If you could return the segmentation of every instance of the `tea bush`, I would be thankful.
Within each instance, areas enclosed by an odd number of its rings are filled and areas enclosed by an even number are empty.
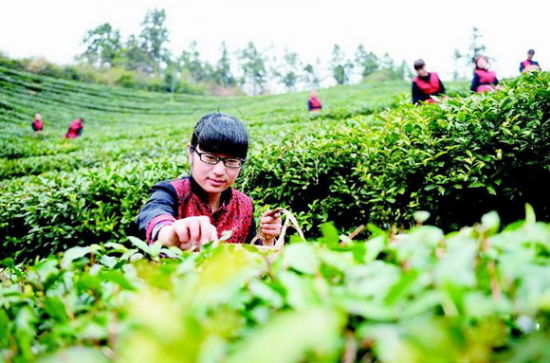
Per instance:
[[[542,220],[550,220],[550,203],[547,188],[550,184],[549,139],[550,82],[548,73],[537,73],[514,81],[502,91],[483,96],[475,95],[465,99],[451,99],[441,105],[418,107],[406,105],[382,113],[329,122],[324,126],[317,124],[295,137],[289,136],[278,142],[257,145],[236,186],[250,195],[258,206],[270,205],[287,206],[297,213],[307,233],[316,233],[315,226],[330,219],[346,230],[368,221],[384,227],[410,225],[412,213],[422,207],[431,212],[434,222],[447,231],[471,223],[489,210],[497,210],[507,223],[518,218],[517,211],[524,202],[531,202]],[[4,190],[0,197],[0,212],[1,256],[29,257],[95,241],[117,241],[129,234],[135,234],[133,220],[147,197],[148,188],[158,181],[173,178],[186,171],[184,153],[177,155],[160,155],[147,161],[122,159],[93,168],[17,179],[0,184]],[[297,126],[290,122],[287,135]]]
[[[437,361],[492,362],[541,362],[550,360],[550,224],[535,221],[532,209],[528,207],[525,219],[501,230],[497,213],[485,214],[481,223],[446,235],[436,227],[418,225],[400,236],[371,227],[374,236],[366,242],[349,241],[330,225],[322,225],[323,235],[319,240],[295,241],[278,252],[261,252],[253,246],[229,244],[207,245],[199,254],[164,248],[133,239],[130,247],[113,243],[74,247],[58,255],[36,260],[25,265],[15,265],[11,259],[0,261],[0,359],[6,362],[46,362],[69,361],[106,362],[338,362],[420,362]]]
[[[537,73],[511,82],[505,90],[488,95],[451,99],[441,105],[418,107],[404,105],[376,116],[386,123],[374,133],[364,119],[359,118],[355,125],[336,128],[322,137],[291,138],[252,161],[249,167],[245,186],[251,194],[269,204],[283,203],[292,209],[306,213],[311,226],[330,219],[347,228],[369,221],[386,227],[407,225],[412,213],[421,206],[432,213],[434,223],[446,229],[471,223],[489,210],[497,210],[507,222],[520,218],[516,211],[525,202],[532,203],[542,220],[550,219],[550,115],[550,73]]]

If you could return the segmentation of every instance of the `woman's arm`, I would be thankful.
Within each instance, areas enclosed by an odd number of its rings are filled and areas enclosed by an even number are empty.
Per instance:
[[[422,96],[421,95],[420,91],[415,82],[412,82],[412,103],[415,104],[419,104],[420,101]]]
[[[439,83],[439,85],[440,89],[438,93],[439,94],[445,94],[446,92],[446,90],[443,83],[442,82],[440,78]]]
[[[153,242],[152,233],[156,225],[160,223],[171,223],[175,221],[177,216],[177,194],[173,186],[168,182],[161,182],[154,185],[151,190],[151,196],[142,209],[137,219],[140,235],[144,237],[149,242]]]
[[[474,76],[471,85],[471,91],[476,93],[479,86],[479,77],[477,73],[474,73]]]
[[[209,217],[205,216],[195,216],[181,219],[169,225],[161,227],[161,228],[158,234],[158,241],[167,246],[176,246],[186,250],[189,249],[201,248],[201,246],[211,241],[218,239],[217,229],[210,223]]]

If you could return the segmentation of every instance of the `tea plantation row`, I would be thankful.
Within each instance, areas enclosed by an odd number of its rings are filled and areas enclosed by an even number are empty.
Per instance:
[[[420,208],[432,212],[432,222],[447,230],[472,223],[486,212],[497,209],[507,223],[519,219],[518,212],[526,201],[531,203],[542,220],[550,220],[550,205],[547,187],[550,183],[549,143],[550,78],[548,73],[538,73],[514,81],[502,91],[490,95],[451,99],[442,105],[416,107],[405,105],[383,113],[329,122],[313,134],[304,133],[256,148],[238,181],[237,187],[250,195],[261,209],[267,205],[288,207],[296,213],[308,233],[316,233],[315,225],[329,220],[346,230],[369,221],[386,228],[411,224],[411,214]],[[159,180],[169,179],[186,172],[185,154],[175,152],[171,155],[161,154],[156,158],[141,160],[124,159],[105,163],[98,167],[78,169],[77,173],[54,172],[37,177],[18,178],[2,184],[5,191],[0,197],[0,233],[3,237],[1,256],[33,256],[67,248],[76,244],[86,244],[104,241],[117,241],[135,233],[133,220],[148,195],[148,188]],[[381,121],[384,127],[372,127]]]
[[[415,362],[438,361],[491,362],[537,362],[550,360],[550,224],[534,220],[550,221],[550,73],[534,73],[508,83],[503,90],[489,95],[452,98],[439,105],[416,107],[404,104],[394,97],[405,89],[403,84],[383,85],[370,84],[321,91],[328,101],[325,112],[311,116],[302,110],[305,94],[223,99],[170,96],[56,80],[0,68],[1,193],[0,205],[0,360],[8,362],[88,361],[93,362]],[[253,139],[252,153],[235,186],[255,199],[258,213],[270,206],[286,206],[295,212],[310,239],[306,242],[295,239],[281,251],[260,252],[256,247],[213,243],[197,254],[152,246],[134,238],[134,220],[153,183],[186,173],[187,164],[183,148],[199,115],[221,106],[223,111],[243,116]],[[68,142],[59,139],[68,121],[86,111],[85,138]],[[325,222],[329,219],[345,231],[368,222],[369,241],[352,241]],[[28,125],[34,112],[40,111],[49,120],[45,134],[31,137]],[[430,211],[430,223],[441,227],[422,226],[429,215],[419,209]],[[446,234],[482,219],[481,223]],[[524,218],[502,229],[500,225]]]
[[[279,252],[260,252],[255,246],[220,244],[209,244],[198,254],[163,248],[134,239],[131,246],[111,243],[70,248],[66,253],[15,266],[10,258],[0,262],[0,359],[6,362],[205,362],[209,363],[236,362],[277,363],[306,362],[544,362],[550,359],[550,224],[536,222],[532,209],[528,206],[525,221],[508,226],[501,233],[497,213],[485,214],[481,224],[446,235],[439,228],[418,225],[404,234],[396,235],[370,227],[373,237],[366,242],[354,242],[339,234],[331,225],[322,225],[323,237],[316,241],[295,241]]]

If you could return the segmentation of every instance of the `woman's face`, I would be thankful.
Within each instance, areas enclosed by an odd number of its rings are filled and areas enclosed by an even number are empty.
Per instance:
[[[487,59],[483,57],[482,57],[477,60],[477,64],[478,68],[484,69],[488,69],[489,64]]]
[[[230,168],[224,165],[224,163],[221,159],[217,164],[213,165],[207,163],[201,160],[198,153],[203,154],[203,158],[209,155],[224,158],[236,158],[230,155],[217,153],[207,153],[202,151],[198,145],[196,147],[194,152],[192,147],[188,144],[188,149],[191,166],[191,172],[194,179],[208,194],[218,194],[229,188],[234,183],[240,172],[241,168]]]
[[[423,68],[421,68],[416,71],[418,76],[423,77],[427,76],[428,74],[428,73],[425,68],[424,66]]]

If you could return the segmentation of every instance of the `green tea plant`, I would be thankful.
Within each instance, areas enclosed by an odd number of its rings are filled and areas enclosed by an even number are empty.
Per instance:
[[[434,223],[448,230],[472,223],[483,214],[493,209],[498,211],[507,222],[518,219],[517,210],[524,202],[530,202],[543,220],[550,220],[550,122],[550,73],[537,73],[511,82],[503,91],[483,96],[451,99],[441,105],[418,107],[407,105],[367,118],[357,118],[354,124],[342,125],[319,137],[314,136],[289,138],[278,147],[271,149],[271,153],[252,160],[243,186],[250,194],[268,204],[286,203],[293,210],[303,212],[311,226],[330,219],[342,227],[350,228],[369,220],[388,228],[392,225],[403,226],[412,221],[411,214],[421,206],[431,212]],[[383,120],[384,126],[373,131],[369,121],[372,117]]]
[[[383,231],[371,225],[372,238],[364,242],[352,241],[329,224],[322,225],[322,238],[305,242],[295,239],[280,252],[261,251],[252,245],[210,244],[197,254],[153,245],[131,238],[131,246],[112,243],[73,247],[61,254],[17,266],[10,258],[0,263],[0,357],[7,362],[86,360],[90,362],[277,362],[416,362],[437,361],[508,362],[545,361],[550,358],[550,224],[536,222],[532,208],[528,207],[525,219],[501,229],[498,215],[494,212],[483,216],[481,223],[445,235],[441,229],[419,224],[427,216],[417,213],[418,225],[401,234]]]
[[[492,209],[499,211],[504,221],[510,222],[520,217],[517,213],[523,203],[530,202],[542,220],[550,220],[549,196],[545,187],[550,184],[549,161],[549,73],[536,73],[514,81],[504,90],[490,95],[451,99],[441,105],[418,107],[403,105],[386,112],[354,116],[348,119],[327,119],[321,114],[302,120],[290,119],[285,123],[251,124],[252,139],[266,140],[256,143],[237,186],[252,197],[258,206],[287,206],[296,212],[306,231],[315,235],[317,225],[330,219],[346,231],[368,221],[386,227],[411,225],[411,214],[421,207],[430,211],[434,223],[447,230],[472,223],[484,213]],[[183,137],[173,135],[161,140],[169,131],[159,131],[156,137],[133,138],[141,132],[131,129],[126,136],[105,135],[98,141],[79,140],[75,149],[64,156],[60,153],[44,156],[42,170],[49,172],[37,176],[14,178],[1,182],[0,207],[0,256],[24,258],[99,241],[117,242],[126,235],[135,235],[133,220],[147,197],[148,188],[159,180],[174,178],[186,172]],[[5,170],[14,175],[31,170],[30,164],[4,161]],[[78,162],[89,155],[88,167],[78,167]],[[112,161],[103,160],[112,156]]]

